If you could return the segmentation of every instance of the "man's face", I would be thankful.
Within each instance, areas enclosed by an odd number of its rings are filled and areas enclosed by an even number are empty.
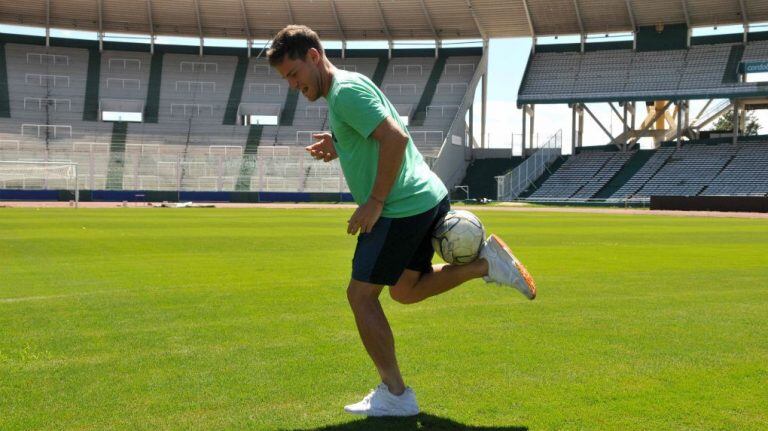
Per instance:
[[[290,87],[298,90],[311,102],[317,100],[321,95],[319,73],[317,63],[317,57],[311,48],[304,59],[291,59],[286,56],[281,63],[275,66],[277,70],[284,79],[288,81]]]

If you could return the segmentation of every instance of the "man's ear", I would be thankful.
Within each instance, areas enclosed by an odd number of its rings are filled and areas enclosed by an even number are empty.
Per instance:
[[[320,58],[320,54],[318,50],[314,48],[310,48],[307,52],[307,59],[308,61],[313,63],[314,64],[318,64]]]

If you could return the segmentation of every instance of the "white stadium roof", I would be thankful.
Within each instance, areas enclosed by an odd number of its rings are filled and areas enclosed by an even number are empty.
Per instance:
[[[768,0],[268,0],[26,0],[0,2],[0,23],[106,32],[224,38],[267,39],[286,24],[299,23],[312,27],[326,40],[344,40],[471,39],[478,38],[601,33],[630,31],[639,26],[686,23],[691,27],[733,24],[744,24],[768,21]]]

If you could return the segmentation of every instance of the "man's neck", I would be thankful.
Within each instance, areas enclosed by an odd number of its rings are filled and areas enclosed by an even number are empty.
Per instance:
[[[327,58],[324,58],[320,72],[322,89],[321,87],[321,93],[324,98],[327,98],[331,88],[334,76],[338,70]]]

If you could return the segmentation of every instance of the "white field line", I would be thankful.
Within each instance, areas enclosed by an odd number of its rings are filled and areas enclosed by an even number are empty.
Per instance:
[[[33,301],[41,301],[84,296],[103,294],[107,293],[111,293],[120,292],[115,290],[104,290],[100,291],[96,291],[79,293],[51,295],[25,296],[27,297],[0,298],[0,303],[11,303]]]

